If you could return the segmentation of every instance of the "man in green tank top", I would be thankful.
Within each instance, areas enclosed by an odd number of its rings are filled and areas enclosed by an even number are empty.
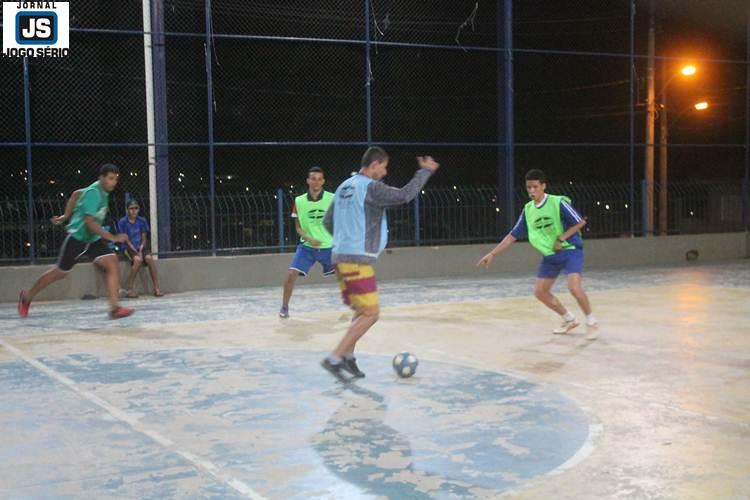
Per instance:
[[[109,202],[109,193],[115,189],[119,176],[119,170],[115,165],[105,164],[100,169],[99,180],[86,188],[78,190],[74,193],[66,207],[65,215],[52,219],[53,224],[60,224],[66,220],[70,220],[66,228],[68,234],[62,245],[56,266],[44,273],[28,291],[24,290],[20,294],[18,305],[19,315],[24,318],[28,316],[31,302],[36,295],[51,284],[65,278],[80,258],[87,256],[105,273],[110,305],[110,319],[119,319],[131,315],[135,310],[121,307],[118,303],[119,279],[118,260],[113,250],[107,245],[106,241],[117,242],[127,242],[127,236],[123,234],[113,235],[102,227],[108,212]]]
[[[318,167],[314,167],[309,170],[307,179],[308,189],[306,193],[295,198],[291,216],[295,221],[296,231],[300,238],[300,243],[297,248],[289,268],[283,289],[283,303],[278,315],[282,318],[289,318],[289,303],[297,277],[307,275],[311,267],[317,262],[321,264],[324,276],[329,276],[335,274],[335,269],[332,263],[332,254],[333,238],[323,224],[324,217],[333,199],[333,194],[324,190],[325,179],[323,170]]]
[[[595,340],[597,333],[598,323],[592,312],[590,302],[582,286],[582,275],[584,259],[583,242],[580,231],[587,223],[572,206],[569,197],[546,194],[546,176],[540,169],[529,170],[525,177],[527,192],[531,200],[526,205],[516,224],[509,234],[490,252],[479,261],[478,266],[489,267],[495,256],[502,252],[519,239],[528,239],[530,244],[542,254],[543,258],[538,270],[534,296],[562,317],[562,325],[552,331],[556,334],[565,334],[579,326],[579,322],[550,291],[561,271],[568,275],[568,287],[585,315],[589,340]]]

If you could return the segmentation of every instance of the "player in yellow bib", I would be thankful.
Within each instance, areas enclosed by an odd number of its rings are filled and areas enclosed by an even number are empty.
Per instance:
[[[284,285],[282,306],[279,312],[281,318],[289,318],[289,304],[295,283],[298,276],[306,276],[313,265],[318,262],[322,265],[324,277],[335,274],[335,269],[332,262],[332,255],[333,237],[326,229],[323,224],[324,217],[334,197],[333,193],[324,190],[325,179],[323,170],[319,167],[314,167],[309,170],[307,180],[308,192],[295,198],[291,216],[295,221],[296,231],[300,238],[300,242],[290,265]]]
[[[568,275],[568,287],[584,313],[590,341],[595,339],[598,323],[593,315],[589,300],[582,287],[582,274],[584,261],[583,242],[580,231],[587,223],[572,206],[569,197],[546,194],[546,176],[541,170],[534,169],[529,171],[525,176],[527,192],[531,200],[526,205],[516,224],[509,234],[490,252],[479,261],[478,266],[489,267],[496,255],[504,251],[517,240],[528,238],[530,244],[542,254],[543,258],[537,273],[535,296],[548,307],[560,315],[563,321],[561,326],[552,331],[556,334],[565,334],[579,326],[579,322],[550,291],[561,271]]]

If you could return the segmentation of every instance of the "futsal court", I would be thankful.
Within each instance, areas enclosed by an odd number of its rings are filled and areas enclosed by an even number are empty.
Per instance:
[[[390,281],[381,283],[382,319],[361,342],[359,364],[368,377],[349,384],[339,383],[318,365],[347,327],[351,315],[341,304],[335,283],[298,287],[288,320],[277,318],[279,287],[195,292],[134,300],[138,314],[115,323],[106,320],[103,301],[35,303],[27,320],[18,319],[13,303],[0,306],[1,498],[500,498],[747,498],[750,494],[750,339],[747,316],[750,299],[750,267],[745,260],[724,263],[587,272],[586,285],[601,325],[598,339],[589,341],[582,326],[571,335],[550,335],[559,320],[532,296],[533,281],[528,275],[505,273],[479,278]],[[400,380],[390,366],[393,355],[406,350],[421,360],[415,377]],[[570,308],[575,304],[560,285],[556,290]]]

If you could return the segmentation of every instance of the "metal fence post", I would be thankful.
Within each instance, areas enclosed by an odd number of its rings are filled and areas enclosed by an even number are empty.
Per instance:
[[[151,234],[156,236],[148,239],[155,259],[159,259],[159,241],[160,227],[159,223],[157,177],[155,112],[154,101],[153,59],[152,22],[151,16],[152,12],[151,0],[142,0],[142,6],[144,49],[144,70],[146,111],[148,172],[149,180],[148,196]]]
[[[504,191],[505,195],[505,219],[508,230],[513,227],[515,216],[515,204],[513,198],[513,193],[516,181],[515,166],[515,145],[514,128],[515,122],[514,118],[513,63],[513,0],[505,0],[503,11],[504,15],[502,32],[503,36],[505,72],[504,79],[505,84],[503,94],[505,107],[503,128],[505,141],[505,175],[500,177],[500,182],[505,181]],[[498,50],[498,65],[500,61],[500,54]],[[498,18],[498,29],[500,27]]]
[[[635,30],[636,0],[631,0],[630,11],[630,70],[629,74],[630,98],[629,121],[629,182],[630,200],[629,204],[630,226],[630,236],[635,238],[635,191],[636,187],[635,180],[635,82],[636,78],[635,71]]]
[[[276,199],[277,197],[277,222],[279,242],[279,247],[282,252],[285,248],[285,226],[284,219],[285,221],[284,212],[284,191],[280,188],[277,192]]]
[[[215,187],[216,181],[214,151],[214,138],[213,117],[214,109],[212,63],[213,44],[212,37],[211,6],[211,0],[206,0],[205,5],[205,28],[206,36],[204,48],[205,57],[207,90],[208,111],[207,118],[208,144],[209,176],[210,216],[211,242],[212,255],[216,256],[217,245],[216,236],[216,196]]]
[[[368,147],[372,145],[372,100],[371,87],[372,77],[370,37],[370,0],[364,0],[365,34],[365,79],[366,101],[366,130]]]
[[[32,156],[31,118],[30,95],[30,79],[28,57],[24,55],[23,62],[24,102],[25,128],[26,156],[27,200],[28,245],[29,248],[30,260],[32,264],[36,264],[36,251],[34,227],[33,179]]]
[[[414,199],[413,207],[414,211],[415,229],[415,245],[420,247],[421,243],[421,238],[420,207],[420,192]]]
[[[648,190],[648,181],[644,179],[645,180],[641,180],[641,228],[642,236],[648,236],[648,221],[647,217],[648,209],[648,202],[647,198]]]
[[[746,231],[750,231],[750,9],[747,16],[746,42],[747,46],[746,51],[746,86],[745,135],[745,164],[743,180],[742,193],[743,226]]]
[[[156,179],[158,208],[158,237],[160,253],[169,253],[171,249],[171,213],[168,134],[167,85],[166,81],[167,77],[165,45],[165,9],[164,0],[152,0],[152,50],[154,93],[154,120],[156,144]]]

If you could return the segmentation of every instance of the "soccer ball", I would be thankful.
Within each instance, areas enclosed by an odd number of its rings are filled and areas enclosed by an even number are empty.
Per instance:
[[[396,355],[393,359],[392,366],[399,377],[404,378],[411,377],[416,371],[419,361],[413,354],[407,352],[403,352]]]

